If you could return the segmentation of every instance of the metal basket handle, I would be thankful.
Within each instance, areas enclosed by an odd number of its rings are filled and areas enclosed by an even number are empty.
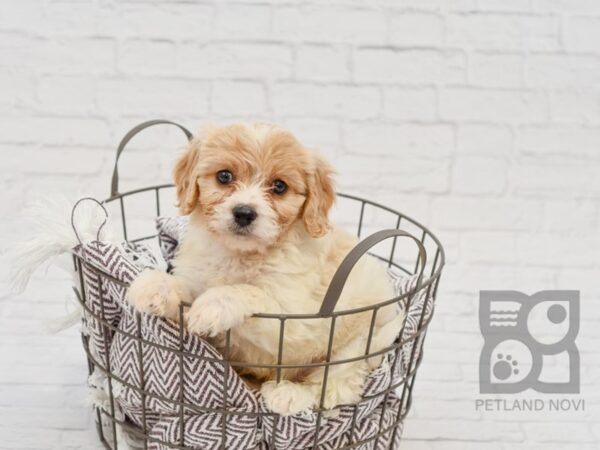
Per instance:
[[[376,232],[367,237],[356,245],[348,254],[344,259],[336,271],[329,285],[319,312],[320,317],[331,316],[339,299],[347,279],[351,271],[360,258],[370,249],[379,242],[392,237],[407,237],[413,240],[417,244],[419,252],[419,262],[421,267],[419,273],[418,287],[421,282],[426,263],[427,257],[426,251],[421,241],[409,233],[401,230],[393,229],[389,229]]]
[[[76,211],[80,204],[85,201],[90,201],[98,205],[102,209],[104,216],[102,223],[98,227],[95,240],[98,241],[100,240],[100,234],[107,222],[109,217],[106,207],[104,206],[104,202],[101,202],[94,198],[90,197],[83,197],[76,201],[76,202],[72,208],[71,215],[71,225],[75,234],[77,240],[80,245],[83,245],[83,242],[81,238],[75,222]]]
[[[112,178],[111,187],[111,198],[116,196],[119,194],[118,189],[119,180],[118,173],[118,164],[119,158],[124,149],[131,139],[141,131],[149,127],[160,124],[169,124],[178,127],[186,136],[189,142],[193,139],[193,134],[188,129],[177,123],[167,120],[158,119],[144,122],[139,124],[130,130],[122,139],[118,146]]]

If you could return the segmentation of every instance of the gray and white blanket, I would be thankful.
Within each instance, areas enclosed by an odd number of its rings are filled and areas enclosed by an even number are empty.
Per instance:
[[[157,224],[161,254],[156,254],[143,244],[128,244],[120,246],[94,241],[75,247],[74,252],[86,261],[81,274],[85,291],[84,326],[88,335],[88,349],[97,371],[103,368],[111,373],[111,388],[115,402],[111,405],[126,422],[138,427],[148,436],[148,448],[152,450],[166,449],[173,444],[195,449],[262,449],[291,450],[311,448],[316,441],[318,450],[336,449],[355,442],[373,439],[355,448],[365,450],[397,447],[402,428],[393,433],[393,427],[404,407],[395,392],[382,393],[405,377],[415,341],[419,350],[422,336],[407,340],[398,353],[390,352],[385,355],[382,364],[369,375],[363,391],[363,399],[358,405],[341,407],[337,416],[326,416],[311,412],[285,417],[275,415],[267,409],[258,392],[246,384],[227,364],[217,350],[204,340],[172,322],[155,316],[137,313],[125,302],[126,289],[121,283],[129,283],[146,267],[163,267],[171,260],[187,223],[184,218],[158,218]],[[402,339],[415,335],[423,310],[426,321],[432,312],[432,300],[420,292],[410,302]],[[390,276],[399,295],[415,288],[416,277],[405,277],[391,270]],[[111,326],[103,326],[97,317],[103,317]],[[97,269],[113,278],[99,277]]]

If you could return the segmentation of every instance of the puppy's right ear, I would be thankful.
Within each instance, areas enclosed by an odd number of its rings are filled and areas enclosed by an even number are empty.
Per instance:
[[[199,199],[199,188],[195,171],[198,162],[200,142],[194,138],[189,144],[187,148],[177,161],[174,170],[174,179],[179,207],[183,215],[188,215],[194,210],[198,203]]]

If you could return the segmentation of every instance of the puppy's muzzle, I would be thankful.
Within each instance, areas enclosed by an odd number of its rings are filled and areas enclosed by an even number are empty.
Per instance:
[[[239,205],[234,207],[232,211],[234,217],[235,223],[241,227],[245,227],[249,225],[257,218],[257,214],[254,208],[248,205]]]

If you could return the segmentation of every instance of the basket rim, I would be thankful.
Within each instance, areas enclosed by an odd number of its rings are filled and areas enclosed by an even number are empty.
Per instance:
[[[336,192],[337,196],[361,202],[387,211],[411,223],[422,230],[434,240],[441,254],[442,260],[441,258],[440,267],[443,267],[445,263],[445,252],[443,246],[435,234],[427,227],[420,222],[407,215],[380,203],[351,194],[340,192]],[[135,189],[113,195],[102,201],[102,203],[110,203],[134,194],[153,190],[158,191],[162,189],[174,188],[176,184],[170,183],[161,184]]]
[[[367,204],[394,214],[400,219],[411,223],[422,231],[422,242],[426,234],[436,245],[436,255],[433,266],[435,270],[427,278],[405,293],[372,305],[342,310],[337,310],[326,316],[321,315],[317,312],[313,314],[295,314],[255,313],[251,317],[259,318],[284,320],[291,319],[322,319],[326,317],[333,317],[354,314],[381,308],[388,305],[399,302],[406,298],[411,298],[424,289],[428,290],[427,296],[431,295],[430,290],[435,281],[439,279],[445,264],[445,249],[435,234],[428,228],[418,221],[394,209],[374,201],[350,194],[336,192],[337,196]],[[102,201],[104,205],[118,200],[122,202],[124,198],[135,194],[154,190],[158,196],[160,190],[176,187],[173,183],[165,183],[156,185],[139,188],[116,194]],[[130,284],[116,279],[108,274],[102,273],[127,289]],[[436,282],[433,294],[435,298],[438,284]],[[141,239],[155,238],[155,234]],[[81,258],[76,252],[72,252],[76,258]],[[136,240],[124,239],[128,242],[132,242]],[[406,269],[401,269],[406,273]],[[192,305],[185,302],[188,306]],[[103,271],[96,267],[97,270]]]

